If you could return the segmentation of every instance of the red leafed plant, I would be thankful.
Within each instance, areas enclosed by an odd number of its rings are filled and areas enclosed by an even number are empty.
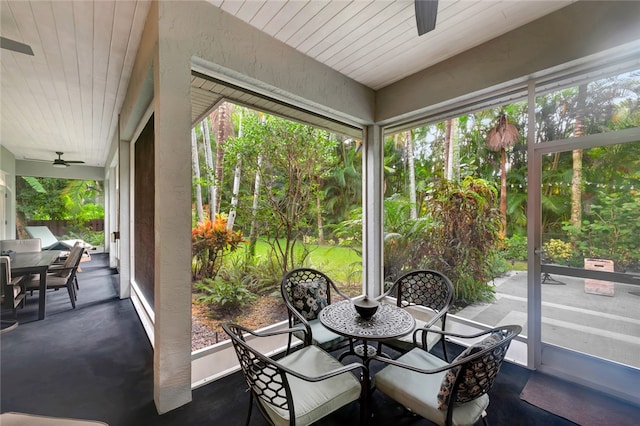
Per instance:
[[[226,253],[235,251],[241,243],[245,242],[240,231],[227,230],[227,219],[221,215],[217,215],[214,221],[207,219],[192,229],[192,270],[193,280],[205,278],[214,279],[219,271],[223,258]]]

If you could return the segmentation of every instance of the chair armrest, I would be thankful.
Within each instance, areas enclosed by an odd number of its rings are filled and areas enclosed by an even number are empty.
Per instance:
[[[284,300],[288,313],[288,318],[289,326],[291,330],[299,330],[300,328],[294,327],[294,321],[294,316],[304,328],[305,336],[305,346],[311,344],[311,329],[310,325],[306,319],[292,306],[286,298]]]
[[[352,371],[358,369],[362,369],[363,382],[368,381],[369,373],[368,367],[361,363],[354,362],[344,366],[330,371],[318,376],[307,376],[297,372],[275,361],[275,363],[286,372],[302,380],[310,382],[316,382],[320,381]]]
[[[236,325],[237,327],[243,331],[243,334],[248,334],[257,337],[267,337],[286,334],[290,334],[294,332],[301,332],[305,333],[305,341],[307,336],[307,330],[302,327],[292,327],[285,329],[271,331],[261,332],[250,330],[244,327]]]
[[[8,284],[8,285],[15,286],[19,285],[24,281],[27,276],[25,275],[21,275],[17,276],[12,276],[11,280]]]
[[[488,334],[502,330],[502,328],[494,328],[483,331],[473,334],[469,335],[465,335],[457,333],[449,332],[442,330],[434,329],[430,329],[420,328],[414,331],[414,340],[418,333],[427,332],[439,334],[443,336],[448,336],[462,338],[476,338]]]
[[[392,365],[413,371],[424,374],[434,374],[442,372],[450,369],[460,364],[460,361],[452,364],[448,364],[438,368],[432,369],[424,369],[420,368],[392,359],[378,355],[368,358],[365,362],[367,366],[373,361],[377,361]]]
[[[69,271],[76,270],[77,268],[77,266],[74,266],[70,267],[64,267],[48,268],[47,273],[58,273],[64,271]]]
[[[482,357],[486,354],[493,351],[498,346],[504,344],[504,340],[500,340],[471,354],[460,358],[451,363],[432,369],[424,369],[395,360],[378,355],[371,357],[365,361],[367,367],[373,359],[374,360],[393,365],[419,373],[426,374],[433,374],[438,373],[457,367],[470,361]],[[417,347],[411,350],[424,350],[421,348]],[[434,357],[436,356],[425,351],[430,356]],[[513,335],[507,339],[511,340],[515,336]],[[441,333],[443,334],[454,335],[453,333]],[[488,333],[479,333],[480,336]],[[466,337],[462,335],[457,335],[460,337]],[[497,330],[495,328],[489,331]]]

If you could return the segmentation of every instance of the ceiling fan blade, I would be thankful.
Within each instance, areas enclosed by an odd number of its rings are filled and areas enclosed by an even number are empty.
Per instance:
[[[0,47],[4,49],[10,50],[32,56],[34,56],[33,50],[29,45],[10,39],[0,36]]]
[[[70,164],[78,164],[85,163],[84,161],[74,160],[76,161],[72,160],[71,161],[69,160],[65,160],[64,159],[65,163]]]
[[[415,11],[418,34],[420,36],[435,29],[438,5],[438,0],[415,0]]]

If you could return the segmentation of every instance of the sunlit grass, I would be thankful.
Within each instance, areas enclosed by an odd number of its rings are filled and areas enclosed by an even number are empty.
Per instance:
[[[357,294],[360,294],[362,279],[362,257],[353,249],[348,247],[328,245],[306,244],[305,247],[310,253],[302,266],[316,269],[326,274],[339,285],[341,289],[344,287],[348,288],[350,293],[357,290]],[[258,241],[256,245],[256,256],[268,256],[270,252],[270,246],[264,241]],[[245,254],[246,246],[237,250],[237,254],[241,255]],[[302,243],[298,243],[296,249],[300,254],[303,249]]]

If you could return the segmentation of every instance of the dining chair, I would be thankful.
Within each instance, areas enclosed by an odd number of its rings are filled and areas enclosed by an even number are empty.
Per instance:
[[[305,345],[314,344],[328,351],[337,348],[346,338],[327,329],[320,323],[318,316],[321,310],[332,302],[332,295],[335,294],[346,300],[350,299],[339,290],[335,284],[326,274],[311,268],[297,268],[286,273],[281,282],[281,293],[288,312],[288,320],[290,329],[301,323],[305,329],[305,333],[297,332],[290,334],[287,347],[287,354],[291,351],[292,335],[302,340],[305,336],[308,341],[304,341]]]
[[[394,360],[379,355],[365,361],[368,367],[373,360],[388,364],[374,376],[375,388],[412,412],[440,425],[474,425],[481,417],[486,426],[486,410],[489,404],[489,393],[495,381],[512,339],[520,333],[522,329],[520,325],[505,325],[472,335],[464,335],[434,330],[442,335],[464,339],[483,339],[465,349],[453,362],[449,363],[421,348],[416,347]]]
[[[42,243],[41,239],[37,238],[31,238],[29,239],[18,239],[4,240],[0,241],[0,248],[3,253],[8,251],[19,252],[34,252],[42,250]]]
[[[25,298],[25,291],[22,285],[23,276],[12,277],[11,270],[11,261],[9,256],[0,256],[0,279],[1,301],[1,310],[11,310],[14,317],[10,320],[2,320],[2,331],[14,328],[17,323],[17,309]]]
[[[422,347],[429,351],[434,347],[437,342],[441,341],[444,357],[448,361],[445,342],[440,333],[419,333],[421,338],[416,340],[418,330],[445,330],[447,312],[450,308],[454,297],[454,288],[449,278],[440,272],[432,270],[415,270],[404,274],[397,279],[389,290],[377,299],[382,300],[388,297],[395,297],[397,307],[409,308],[419,306],[427,308],[427,315],[431,317],[425,320],[416,317],[416,326],[413,332],[399,338],[386,340],[382,344],[387,345],[404,353],[416,346]]]
[[[76,290],[76,274],[84,249],[81,243],[77,242],[72,248],[63,266],[53,269],[47,274],[46,283],[47,289],[51,289],[58,290],[62,288],[66,288],[73,308],[75,309],[77,297]],[[29,277],[25,282],[25,289],[32,292],[39,289],[40,281],[39,276]]]
[[[327,352],[315,345],[308,345],[290,354],[276,360],[260,352],[257,348],[260,340],[269,339],[279,335],[287,334],[291,335],[296,329],[288,329],[269,332],[259,332],[253,331],[236,324],[226,323],[221,326],[231,339],[250,394],[249,407],[245,425],[249,425],[254,399],[259,410],[270,425],[308,425],[317,421],[344,406],[356,400],[360,400],[360,424],[366,424],[368,417],[368,405],[369,371],[363,363],[342,364]],[[352,373],[358,370],[363,383]]]

